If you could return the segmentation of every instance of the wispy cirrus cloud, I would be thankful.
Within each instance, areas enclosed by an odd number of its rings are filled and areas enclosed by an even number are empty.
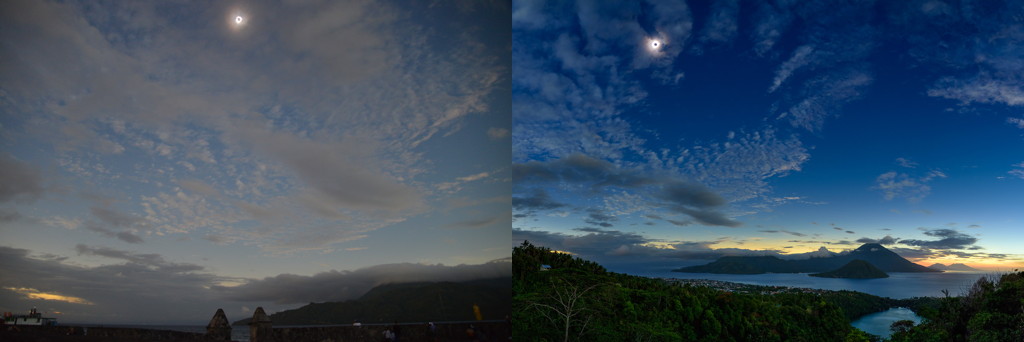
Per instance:
[[[937,170],[932,170],[922,176],[912,176],[908,174],[891,171],[878,176],[872,189],[881,191],[885,200],[892,200],[896,198],[904,198],[908,201],[913,202],[917,202],[928,196],[931,192],[931,186],[927,184],[934,180],[949,177],[944,173]]]
[[[1022,162],[1017,164],[1013,165],[1014,168],[1007,172],[1011,175],[1019,178],[1024,179],[1024,162]]]

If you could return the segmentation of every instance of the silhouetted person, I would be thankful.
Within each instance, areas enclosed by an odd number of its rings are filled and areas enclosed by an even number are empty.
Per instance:
[[[435,342],[437,341],[437,337],[436,328],[435,324],[432,322],[428,322],[426,327],[427,329],[427,335],[428,341]]]

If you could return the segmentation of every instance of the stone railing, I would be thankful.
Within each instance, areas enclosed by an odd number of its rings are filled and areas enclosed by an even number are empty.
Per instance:
[[[432,327],[426,324],[400,324],[388,325],[378,324],[333,326],[273,327],[269,317],[262,308],[257,308],[249,327],[249,342],[329,342],[352,341],[383,341],[386,329],[396,333],[399,341],[509,341],[511,336],[511,323],[504,321],[437,322]],[[223,311],[219,308],[203,333],[137,328],[65,326],[0,326],[0,341],[172,341],[183,342],[230,341],[232,328]]]
[[[385,331],[390,330],[394,333],[399,341],[509,341],[511,336],[511,323],[504,321],[445,322],[434,323],[433,327],[427,324],[362,325],[287,327],[273,328],[271,320],[265,313],[261,307],[257,309],[250,324],[250,342],[288,341],[303,342],[373,341],[384,341]]]

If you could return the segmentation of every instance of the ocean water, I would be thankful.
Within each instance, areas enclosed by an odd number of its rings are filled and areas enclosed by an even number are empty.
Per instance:
[[[804,273],[779,273],[748,275],[673,272],[669,269],[647,270],[636,270],[621,269],[612,271],[641,276],[659,278],[694,279],[706,279],[767,286],[783,286],[835,290],[851,290],[889,298],[900,299],[925,296],[934,297],[943,297],[942,290],[948,290],[951,296],[957,296],[969,289],[980,277],[992,275],[991,273],[966,272],[916,273],[889,273],[890,278],[870,279],[851,279],[811,277]]]
[[[888,338],[891,334],[890,328],[892,323],[901,320],[909,320],[914,321],[915,325],[921,322],[922,318],[913,311],[907,308],[897,307],[888,310],[872,314],[866,315],[851,323],[851,325],[868,333]]]

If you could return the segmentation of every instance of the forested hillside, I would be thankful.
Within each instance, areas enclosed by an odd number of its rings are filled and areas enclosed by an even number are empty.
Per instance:
[[[998,276],[982,277],[963,296],[943,298],[938,308],[918,311],[926,320],[918,326],[913,326],[913,321],[898,321],[892,326],[895,331],[890,341],[905,342],[974,341],[1015,342],[1024,341],[1024,272],[1016,272]]]
[[[486,279],[463,282],[404,283],[377,286],[356,300],[341,302],[311,303],[296,309],[282,311],[269,315],[274,325],[297,325],[350,324],[356,321],[363,323],[376,323],[438,321],[473,320],[475,316],[473,306],[479,307],[483,319],[492,320],[500,320],[509,314],[510,308],[508,299],[511,295],[509,278]],[[247,324],[251,319],[247,318],[233,323],[237,325]]]
[[[844,291],[823,295],[816,293],[788,293],[772,295],[733,293],[700,286],[674,285],[661,280],[608,272],[598,264],[524,242],[513,251],[514,272],[513,333],[518,339],[533,341],[853,341],[868,341],[868,335],[850,326],[850,318],[834,301],[845,301],[859,311],[857,315],[888,308],[889,299]]]

